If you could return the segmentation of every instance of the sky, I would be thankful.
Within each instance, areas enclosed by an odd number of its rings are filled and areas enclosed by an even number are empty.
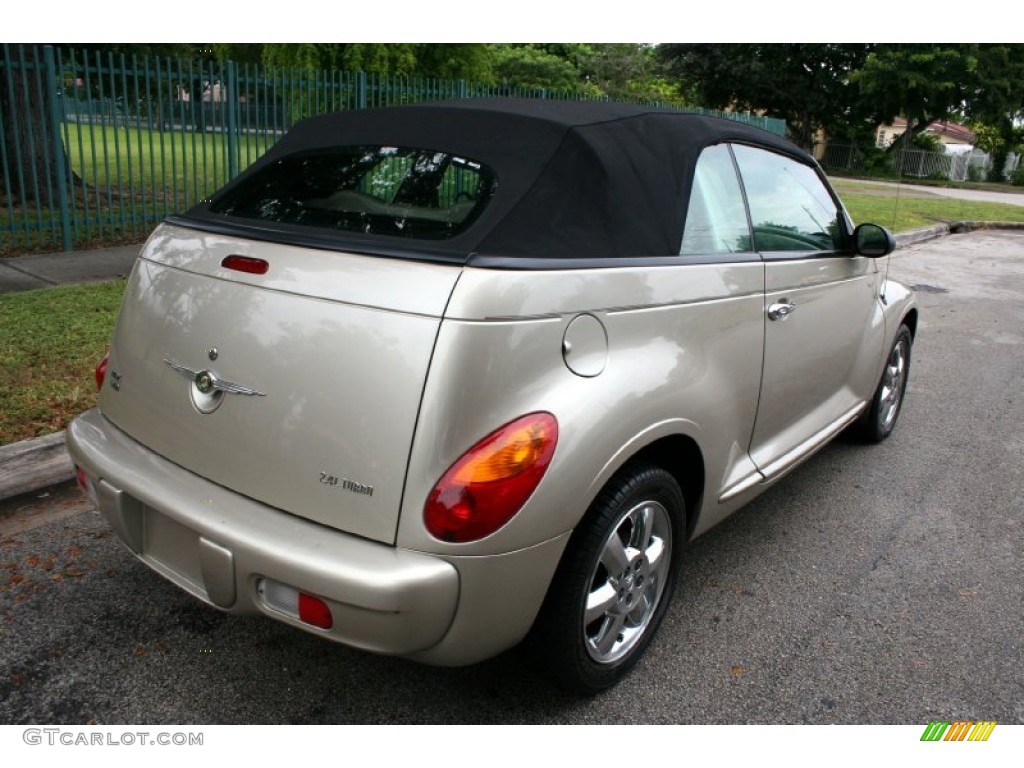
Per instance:
[[[675,0],[599,0],[555,3],[550,0],[518,0],[511,2],[472,0],[389,0],[385,3],[344,0],[340,3],[293,0],[285,4],[249,5],[192,0],[153,5],[143,12],[125,13],[123,0],[91,0],[86,4],[54,0],[46,3],[20,5],[17,15],[6,11],[0,42],[161,42],[203,40],[225,42],[852,42],[973,42],[971,35],[1014,32],[1013,25],[998,26],[988,23],[957,24],[950,21],[963,15],[963,6],[943,0],[929,0],[927,13],[917,4],[865,0],[848,6],[804,0],[734,0],[728,3],[698,3]],[[977,0],[971,4],[973,19],[999,18],[995,0]]]

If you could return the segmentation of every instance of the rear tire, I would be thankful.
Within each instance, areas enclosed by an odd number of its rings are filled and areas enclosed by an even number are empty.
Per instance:
[[[680,564],[685,525],[685,504],[681,490],[672,475],[661,468],[645,464],[627,464],[601,492],[571,538],[529,639],[534,655],[565,688],[591,695],[614,685],[635,666],[662,621],[673,592]]]

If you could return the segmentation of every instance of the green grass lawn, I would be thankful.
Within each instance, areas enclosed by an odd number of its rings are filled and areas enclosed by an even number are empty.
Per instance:
[[[124,280],[111,283],[54,288],[12,294],[0,295],[0,404],[0,445],[54,432],[64,428],[70,419],[95,404],[96,390],[93,371],[109,344],[124,288]]]
[[[139,199],[162,204],[165,200],[175,211],[188,206],[224,185],[228,179],[228,144],[224,134],[172,128],[166,131],[87,124],[66,124],[64,139],[73,170],[84,181],[98,191],[101,202],[109,187],[113,193],[131,194]],[[265,137],[253,134],[239,138],[239,170],[244,169],[265,152],[269,145]]]
[[[225,134],[186,130],[176,126],[164,131],[133,127],[125,128],[85,123],[64,124],[63,140],[72,169],[81,182],[74,187],[71,201],[74,248],[102,245],[107,241],[139,240],[164,216],[186,210],[228,182],[228,143]],[[0,185],[0,257],[34,251],[58,250],[61,246],[59,211],[39,208],[34,202],[25,207],[11,205],[3,199]],[[272,145],[272,139],[260,134],[245,134],[238,140],[238,170],[246,168]]]
[[[950,199],[936,196],[924,196],[904,190],[897,192],[897,188],[873,186],[850,182],[835,184],[836,188],[855,223],[872,222],[885,226],[896,232],[902,232],[942,222],[976,221],[1024,222],[1024,206]]]

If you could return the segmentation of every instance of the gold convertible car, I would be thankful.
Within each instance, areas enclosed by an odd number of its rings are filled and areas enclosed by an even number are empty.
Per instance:
[[[155,571],[212,606],[233,613],[259,613],[348,646],[443,665],[469,665],[527,640],[560,681],[582,692],[600,691],[627,674],[651,641],[671,599],[685,545],[762,491],[843,431],[877,442],[892,432],[903,401],[917,316],[912,292],[885,275],[894,237],[879,225],[854,225],[813,159],[786,140],[738,122],[619,104],[480,99],[342,113],[306,120],[210,200],[159,225],[132,270],[109,356],[98,366],[99,407],[80,416],[67,431],[80,482],[130,551]]]

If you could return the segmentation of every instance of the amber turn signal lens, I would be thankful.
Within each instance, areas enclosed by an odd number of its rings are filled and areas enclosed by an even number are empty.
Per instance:
[[[551,413],[540,412],[524,416],[502,427],[481,440],[462,456],[442,477],[428,496],[424,509],[424,520],[428,531],[439,540],[459,543],[477,540],[491,534],[507,523],[522,507],[540,482],[554,453],[558,435],[557,421]]]

